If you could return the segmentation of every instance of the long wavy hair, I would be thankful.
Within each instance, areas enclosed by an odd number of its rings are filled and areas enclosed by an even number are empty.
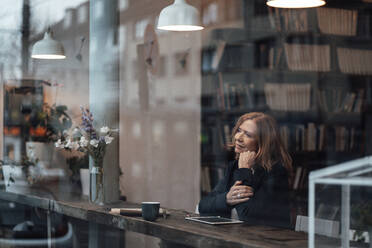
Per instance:
[[[231,148],[235,147],[235,135],[239,127],[247,120],[251,120],[255,122],[257,129],[256,137],[258,149],[256,152],[256,162],[262,166],[266,171],[270,171],[275,163],[280,162],[286,169],[288,173],[289,178],[289,182],[291,182],[293,176],[292,159],[284,145],[280,136],[278,126],[274,118],[266,114],[259,112],[252,112],[243,115],[239,118],[235,126],[232,131],[232,143],[228,145]],[[236,154],[236,159],[239,159],[239,154]]]

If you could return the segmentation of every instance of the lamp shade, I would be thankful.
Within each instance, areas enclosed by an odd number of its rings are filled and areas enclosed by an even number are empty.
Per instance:
[[[323,0],[268,0],[267,3],[267,5],[271,7],[282,8],[306,8],[319,7],[324,5],[327,3]]]
[[[200,26],[199,15],[198,10],[194,7],[186,3],[185,0],[176,0],[173,4],[166,7],[161,11],[159,16],[157,29],[173,31],[194,31],[201,30],[205,27]]]
[[[61,43],[53,39],[50,31],[47,31],[45,34],[43,39],[37,42],[33,45],[31,58],[41,59],[65,59],[66,57],[64,53],[64,49]]]

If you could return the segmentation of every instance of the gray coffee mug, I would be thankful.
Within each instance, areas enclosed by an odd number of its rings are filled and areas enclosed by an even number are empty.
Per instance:
[[[141,207],[142,205],[142,215],[143,219],[150,221],[155,221],[159,213],[160,203],[161,202],[142,202]]]

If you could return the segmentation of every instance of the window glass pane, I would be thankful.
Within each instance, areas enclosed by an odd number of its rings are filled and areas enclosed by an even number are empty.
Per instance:
[[[326,6],[311,8],[277,8],[267,6],[280,0],[182,0],[170,1],[132,0],[89,0],[3,0],[0,12],[0,177],[0,240],[23,234],[22,238],[35,237],[49,241],[64,236],[71,246],[134,245],[137,239],[145,247],[187,245],[181,239],[164,241],[164,235],[147,228],[153,224],[142,221],[139,215],[130,220],[108,212],[114,201],[121,206],[140,206],[141,202],[161,202],[161,207],[182,211],[241,219],[253,226],[260,225],[309,232],[307,222],[332,224],[332,237],[338,246],[348,243],[358,247],[356,236],[345,241],[341,236],[347,232],[367,237],[367,223],[357,224],[359,215],[369,218],[369,185],[363,183],[370,175],[367,166],[354,171],[339,171],[332,166],[368,156],[372,153],[371,134],[371,0],[344,1],[328,0]],[[198,31],[171,31],[157,28],[175,19],[180,22],[194,21],[204,28]],[[327,168],[338,172],[324,175],[315,184],[313,217],[309,205],[309,176]],[[320,224],[313,232],[321,235],[320,242],[333,243],[326,238],[328,229]],[[167,220],[160,219],[156,223],[167,229]],[[305,247],[307,237],[291,232],[299,237]],[[239,237],[236,242],[245,244],[250,242]],[[207,235],[209,225],[199,235]],[[174,15],[169,14],[172,8],[177,8]],[[343,184],[352,184],[349,191]],[[236,191],[235,183],[242,184]]]

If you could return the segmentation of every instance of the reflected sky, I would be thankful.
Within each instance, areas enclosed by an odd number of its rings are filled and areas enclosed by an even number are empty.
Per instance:
[[[5,8],[0,8],[0,42],[2,45],[0,49],[0,69],[3,69],[3,75],[0,77],[7,78],[20,78],[22,73],[19,66],[21,65],[21,57],[19,56],[21,51],[21,37],[22,33],[20,32],[22,25],[22,8],[23,4],[27,0],[1,0],[2,5],[7,7]],[[65,15],[65,11],[69,8],[75,8],[87,0],[65,0],[61,1],[57,0],[29,0],[31,13],[30,28],[30,33],[31,37],[34,35],[45,31],[48,26],[52,26],[63,19]]]
[[[55,23],[59,21],[64,17],[66,9],[76,7],[87,0],[62,0],[64,1],[56,0],[30,0],[31,10],[32,20],[33,24],[32,28],[33,32],[38,32],[44,30],[46,26]],[[8,7],[0,9],[0,29],[18,29],[22,21],[21,17],[22,11],[22,5],[25,0],[2,0],[2,5]],[[32,15],[32,14],[37,12],[37,15]]]

